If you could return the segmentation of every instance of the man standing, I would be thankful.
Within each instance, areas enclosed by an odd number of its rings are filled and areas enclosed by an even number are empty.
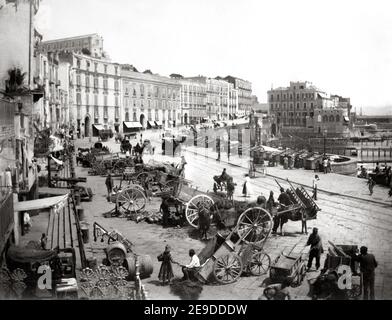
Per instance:
[[[318,233],[318,229],[317,228],[313,228],[313,232],[312,233],[309,237],[306,245],[304,246],[310,246],[309,258],[307,268],[308,266],[308,271],[310,270],[314,257],[316,260],[316,270],[318,270],[320,266],[320,256],[323,252],[322,242],[320,237]]]
[[[189,251],[189,255],[191,258],[191,259],[189,264],[182,267],[182,270],[184,275],[183,280],[188,280],[193,277],[196,272],[197,268],[200,267],[200,263],[199,259],[195,253],[195,251],[194,249],[190,249]]]
[[[317,175],[315,175],[315,178],[313,180],[313,193],[312,198],[317,201],[317,184],[319,180],[319,176]]]
[[[375,269],[378,265],[378,264],[373,254],[368,254],[368,248],[363,245],[360,249],[360,254],[358,259],[360,264],[360,268],[362,276],[363,282],[364,294],[363,299],[368,301],[369,297],[369,290],[370,292],[370,299],[373,300],[375,299],[374,289],[375,277]]]
[[[108,171],[108,174],[106,179],[105,182],[107,189],[107,199],[109,203],[110,201],[110,194],[112,193],[113,185],[113,181],[110,171]]]
[[[323,163],[324,174],[327,174],[328,172],[328,162],[327,158],[324,158]]]
[[[280,188],[280,191],[281,193],[278,198],[279,203],[285,206],[288,206],[292,204],[292,202],[288,194],[285,192],[284,188]]]
[[[367,183],[369,188],[370,194],[371,196],[373,193],[374,185],[376,184],[372,177],[369,177],[368,181]]]

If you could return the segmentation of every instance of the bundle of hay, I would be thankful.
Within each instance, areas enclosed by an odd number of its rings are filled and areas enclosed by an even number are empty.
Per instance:
[[[198,282],[193,282],[189,280],[181,281],[181,279],[174,279],[170,286],[171,290],[171,292],[175,295],[179,296],[181,300],[198,300],[203,289],[202,285]]]

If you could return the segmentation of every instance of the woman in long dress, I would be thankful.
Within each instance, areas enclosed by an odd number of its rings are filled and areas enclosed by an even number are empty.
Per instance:
[[[161,267],[159,273],[159,280],[161,280],[164,286],[167,280],[168,284],[174,276],[172,267],[172,263],[174,263],[173,259],[172,259],[170,251],[170,248],[167,244],[163,253],[158,256],[158,261],[162,261]]]
[[[251,184],[251,180],[249,176],[250,175],[246,175],[245,182],[243,188],[243,195],[246,197],[250,197],[254,194],[253,189]]]

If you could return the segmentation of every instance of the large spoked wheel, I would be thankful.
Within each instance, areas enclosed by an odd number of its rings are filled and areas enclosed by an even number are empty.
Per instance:
[[[347,294],[349,298],[350,299],[354,299],[360,297],[362,292],[362,289],[360,284],[352,284],[352,288],[348,290],[347,289]]]
[[[148,190],[151,189],[152,184],[153,180],[151,174],[147,172],[140,172],[142,173],[138,174],[136,179],[137,183],[141,185],[144,189]]]
[[[238,220],[236,230],[242,241],[246,243],[258,243],[264,241],[270,234],[273,226],[272,219],[271,215],[263,208],[256,207],[247,209],[244,213],[242,213]]]
[[[147,201],[143,191],[139,188],[131,186],[123,190],[117,195],[116,204],[118,209],[125,213],[137,213],[144,209],[146,205]]]
[[[234,282],[238,280],[242,273],[243,269],[243,265],[241,259],[237,254],[233,253],[228,254],[220,257],[214,262],[213,270],[213,274],[216,281],[221,284],[229,284]]]
[[[265,253],[261,251],[257,252],[252,255],[251,260],[249,264],[249,269],[254,276],[259,276],[263,275],[267,273],[270,267],[271,261],[271,259],[268,254]]]
[[[119,175],[123,173],[127,165],[126,161],[122,160],[119,160],[118,162],[117,160],[112,169],[114,175]]]
[[[198,195],[194,197],[187,203],[185,212],[186,218],[188,222],[192,227],[197,228],[198,228],[199,212],[202,208],[209,210],[209,212],[212,212],[214,204],[215,204],[212,198],[206,195]],[[213,216],[213,214],[211,214],[211,219]]]

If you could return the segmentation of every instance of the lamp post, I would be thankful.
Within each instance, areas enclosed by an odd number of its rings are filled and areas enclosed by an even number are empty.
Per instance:
[[[324,141],[324,158],[326,155],[326,141],[327,133],[327,129],[325,129],[323,133]]]

